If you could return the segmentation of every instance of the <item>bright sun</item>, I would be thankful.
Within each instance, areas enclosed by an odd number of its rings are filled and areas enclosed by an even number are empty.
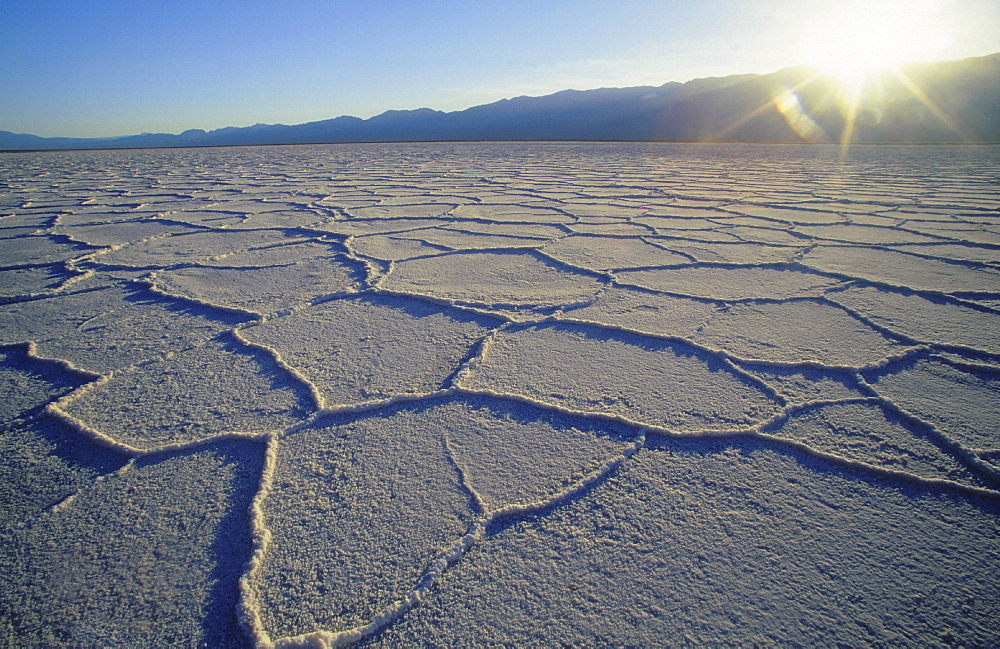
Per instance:
[[[938,58],[951,42],[940,20],[941,3],[916,0],[869,0],[865,2],[852,1],[830,3],[825,11],[813,17],[801,32],[801,56],[804,63],[817,67],[824,73],[836,78],[846,85],[857,86],[873,75],[910,61],[931,60]]]

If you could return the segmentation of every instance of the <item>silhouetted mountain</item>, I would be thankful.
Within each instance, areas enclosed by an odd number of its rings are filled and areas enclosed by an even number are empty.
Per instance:
[[[517,97],[448,113],[429,109],[391,110],[368,119],[347,116],[290,126],[258,124],[250,127],[228,127],[210,131],[191,129],[179,134],[147,134],[110,138],[46,138],[0,131],[0,149],[118,148],[303,143],[461,140],[616,140],[809,142],[1000,142],[1000,53],[966,60],[909,65],[899,75],[887,73],[869,81],[856,99],[842,85],[803,66],[765,75],[740,75],[645,87],[566,90],[542,97]]]

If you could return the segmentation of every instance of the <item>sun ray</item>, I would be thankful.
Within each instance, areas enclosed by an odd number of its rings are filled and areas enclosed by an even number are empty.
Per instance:
[[[862,95],[864,88],[864,79],[854,79],[842,88],[847,99],[844,117],[844,125],[842,129],[839,143],[840,147],[840,159],[842,163],[845,160],[848,149],[854,138],[855,127],[856,123]]]
[[[894,75],[907,89],[915,97],[938,119],[946,126],[962,139],[963,143],[969,143],[973,141],[953,119],[939,107],[936,104],[912,79],[901,70],[894,70]]]

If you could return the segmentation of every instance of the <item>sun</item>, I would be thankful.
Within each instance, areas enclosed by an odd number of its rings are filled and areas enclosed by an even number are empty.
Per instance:
[[[822,74],[835,78],[847,87],[858,87],[868,79],[882,72],[892,70],[907,62],[938,59],[951,41],[940,18],[942,2],[915,0],[868,0],[863,2],[851,1],[830,3],[823,11],[807,20],[800,33],[802,62],[817,68]]]
[[[881,120],[888,104],[898,97],[919,102],[938,120],[963,140],[968,140],[960,124],[921,87],[920,76],[905,64],[940,61],[955,53],[954,46],[963,44],[975,30],[975,14],[958,10],[971,5],[960,0],[798,0],[773,14],[783,36],[775,43],[776,50],[789,57],[787,65],[809,65],[812,70],[790,86],[779,85],[773,89],[770,100],[750,111],[714,135],[712,139],[721,139],[741,125],[768,111],[776,111],[804,141],[815,143],[839,143],[845,155],[859,131],[869,123]],[[815,83],[819,83],[820,93],[813,92],[811,102],[803,102],[801,91]],[[840,122],[831,110],[839,111]],[[833,114],[833,121],[821,119]]]

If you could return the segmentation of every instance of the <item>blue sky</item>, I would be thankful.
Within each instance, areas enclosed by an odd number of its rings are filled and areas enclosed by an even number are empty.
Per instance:
[[[349,114],[365,118],[391,108],[429,107],[449,111],[521,94],[540,95],[567,88],[646,85],[747,72],[768,72],[804,62],[832,15],[857,0],[625,0],[425,2],[308,0],[0,0],[0,129],[49,136],[103,136],[279,122],[291,124]],[[981,0],[885,0],[905,8],[924,3],[926,23],[936,29],[934,49],[915,53],[914,58],[960,58],[1000,51],[1000,1]]]

